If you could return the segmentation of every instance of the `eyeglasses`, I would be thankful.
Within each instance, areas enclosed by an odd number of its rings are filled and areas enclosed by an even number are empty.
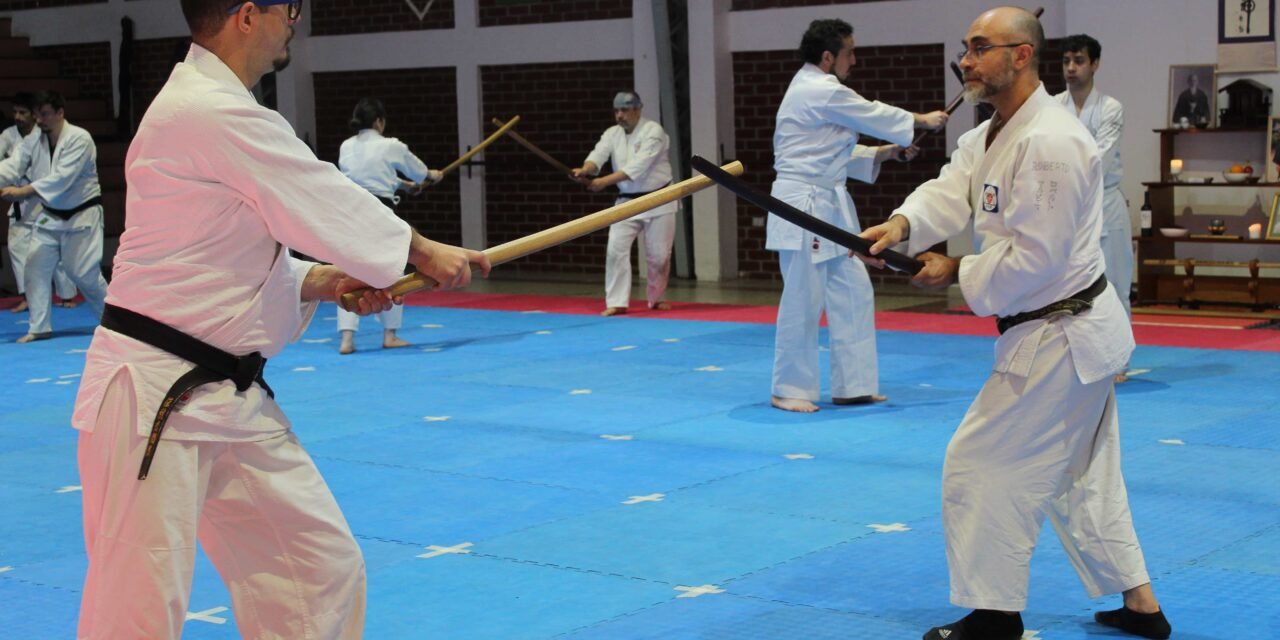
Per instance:
[[[227,15],[235,14],[247,1],[260,6],[287,5],[287,17],[290,22],[296,21],[300,17],[302,5],[302,0],[240,0],[228,8]]]
[[[976,60],[981,59],[986,52],[995,48],[1011,48],[1032,44],[1024,42],[1025,43],[999,44],[979,45],[971,48],[967,48],[963,51],[957,53],[955,58],[958,63],[971,55]]]

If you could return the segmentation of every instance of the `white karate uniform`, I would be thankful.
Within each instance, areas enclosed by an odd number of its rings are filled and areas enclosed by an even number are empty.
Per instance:
[[[875,339],[873,290],[864,264],[848,257],[846,249],[771,214],[768,218],[766,249],[778,252],[784,283],[777,320],[772,396],[817,401],[820,393],[818,338],[820,319],[826,309],[830,341],[831,395],[840,399],[878,394],[878,368]],[[909,111],[864,98],[813,64],[805,64],[792,80],[778,110],[773,144],[777,177],[772,187],[772,195],[815,217],[856,234],[861,229],[847,185],[848,178],[873,183],[879,173],[875,148],[856,145],[859,134],[868,134],[906,147],[912,140],[915,119]]]
[[[427,179],[428,166],[411,152],[407,145],[395,138],[385,137],[374,128],[363,130],[343,142],[340,148],[339,168],[348,178],[374,195],[383,199],[398,202],[397,190],[400,185],[400,174],[417,183]],[[403,306],[395,305],[391,309],[375,314],[385,330],[399,330],[403,321]],[[360,315],[338,308],[337,323],[339,331],[358,331]]]
[[[670,257],[675,234],[678,202],[672,202],[610,226],[606,260],[606,307],[629,307],[631,284],[630,251],[637,235],[643,236],[647,269],[647,302],[650,307],[662,301],[669,279]],[[621,194],[614,204],[621,204],[631,199],[627,194],[652,192],[666,186],[672,181],[672,172],[668,156],[669,138],[659,123],[642,117],[629,135],[620,124],[606,130],[586,160],[601,168],[609,161],[614,170],[626,172],[628,179],[616,184]]]
[[[994,369],[957,430],[947,450],[943,482],[943,515],[954,605],[1017,612],[1025,607],[1029,563],[1044,517],[1048,515],[1091,598],[1123,591],[1149,581],[1130,515],[1119,459],[1118,425],[1112,376],[1122,370],[1135,344],[1119,298],[1109,285],[1088,311],[1075,316],[1053,316],[1016,325],[996,340]],[[979,316],[1007,316],[1040,308],[1088,288],[1104,271],[1099,236],[1102,227],[1103,171],[1096,143],[1074,115],[1061,108],[1041,86],[1010,119],[988,150],[984,148],[990,121],[965,134],[941,175],[916,189],[896,212],[910,221],[908,250],[913,256],[960,232],[972,216],[980,252],[960,261],[959,283],[968,305]]]
[[[199,386],[170,416],[147,480],[137,480],[142,451],[164,392],[193,365],[172,355],[100,326],[90,346],[71,423],[80,431],[79,457],[89,569],[82,595],[79,638],[177,638],[187,611],[197,537],[228,585],[241,635],[256,638],[359,638],[363,627],[365,580],[361,552],[322,477],[290,431],[290,423],[275,400],[258,383],[239,393],[230,380]],[[291,258],[285,245],[327,261],[374,286],[386,287],[402,275],[411,237],[409,226],[330,163],[319,161],[280,114],[259,105],[235,74],[213,54],[194,43],[146,112],[126,157],[127,216],[107,301],[153,318],[229,353],[273,356],[303,332],[317,304],[301,301],[301,284],[314,264]]]
[[[1116,290],[1125,308],[1126,314],[1131,315],[1129,295],[1133,279],[1134,257],[1131,220],[1126,199],[1120,188],[1123,174],[1120,146],[1123,129],[1123,107],[1119,101],[1100,92],[1095,88],[1086,99],[1084,106],[1077,115],[1093,137],[1098,146],[1103,165],[1103,226],[1101,239],[1106,265],[1106,278]],[[1056,99],[1076,114],[1076,108],[1069,91],[1055,95]]]
[[[33,198],[11,205],[8,210],[9,222],[7,244],[15,281],[19,295],[25,294],[24,274],[27,257],[31,247],[32,226],[30,221],[38,215],[41,205],[38,198]],[[0,161],[18,155],[24,138],[16,124],[0,132]],[[54,289],[59,298],[66,300],[76,297],[76,290],[73,284],[60,263],[54,273]],[[23,175],[11,186],[25,186],[28,182]],[[41,131],[34,126],[27,137],[40,137]]]
[[[103,210],[101,204],[89,207],[64,220],[48,212],[47,208],[70,210],[100,195],[96,164],[96,148],[91,135],[84,129],[65,121],[55,148],[50,152],[48,136],[26,136],[15,155],[0,163],[0,183],[14,185],[25,179],[33,187],[42,207],[28,215],[25,202],[23,218],[30,218],[31,229],[24,273],[24,282],[30,311],[29,334],[49,334],[52,330],[50,309],[54,276],[60,263],[96,314],[101,315],[106,289],[106,282],[101,271],[103,244]]]

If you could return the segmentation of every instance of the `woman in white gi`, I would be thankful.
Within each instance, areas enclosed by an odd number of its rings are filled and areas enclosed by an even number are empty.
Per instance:
[[[1019,612],[1025,608],[1030,560],[1045,516],[1050,519],[1090,597],[1124,592],[1124,608],[1096,614],[1097,622],[1148,638],[1169,638],[1170,628],[1154,595],[1130,514],[1120,463],[1118,423],[1113,377],[1124,365],[1135,343],[1121,303],[1105,278],[1099,235],[1102,225],[1103,172],[1096,143],[1075,116],[1057,104],[1040,83],[1036,65],[1045,37],[1038,21],[1024,9],[1004,8],[983,13],[970,27],[961,59],[967,97],[994,105],[994,118],[965,134],[941,175],[916,189],[888,221],[861,234],[875,241],[872,255],[905,239],[913,255],[963,232],[972,218],[980,253],[958,259],[922,252],[925,267],[912,281],[923,287],[944,287],[956,282],[976,315],[999,317],[994,369],[948,445],[943,472],[943,517],[953,605],[975,609],[961,620],[928,630],[924,640],[1019,640],[1025,630]]]
[[[793,79],[779,108],[773,142],[777,177],[772,189],[774,196],[822,220],[855,233],[861,228],[845,182],[851,178],[873,183],[885,159],[911,159],[917,150],[909,147],[916,127],[935,129],[945,125],[946,113],[915,114],[883,103],[867,100],[843,84],[855,62],[853,28],[843,20],[816,20],[803,35],[800,51],[805,63]],[[878,393],[878,368],[875,341],[873,289],[864,264],[846,257],[844,249],[772,214],[768,216],[766,249],[778,252],[784,285],[778,311],[771,399],[772,406],[788,411],[815,412],[820,390],[818,339],[820,318],[826,310],[830,337],[831,395],[835,404],[858,404],[885,400]],[[860,133],[897,143],[878,147],[856,145]]]
[[[1093,78],[1099,65],[1101,48],[1099,41],[1082,33],[1063,39],[1063,68],[1068,90],[1054,96],[1062,104],[1072,110],[1089,131],[1098,146],[1104,173],[1102,248],[1105,259],[1107,279],[1120,297],[1127,316],[1131,318],[1130,293],[1134,268],[1134,256],[1131,221],[1126,199],[1120,188],[1123,172],[1120,149],[1123,127],[1123,107],[1119,101],[1096,90]],[[1115,376],[1116,382],[1128,381],[1124,371]]]
[[[366,189],[394,211],[397,207],[400,197],[397,192],[420,193],[424,180],[437,182],[443,177],[439,170],[431,170],[398,139],[383,136],[386,126],[386,111],[382,101],[367,97],[360,100],[354,110],[350,125],[356,134],[343,142],[340,148],[339,168],[348,178]],[[410,343],[398,337],[396,332],[402,326],[403,305],[395,305],[389,310],[376,314],[383,327],[383,348],[407,347]],[[343,355],[355,352],[354,335],[359,325],[359,315],[339,308],[336,321],[341,335],[339,351]]]
[[[659,123],[642,117],[642,102],[634,90],[616,93],[612,104],[616,125],[606,130],[582,166],[571,170],[571,176],[594,193],[616,184],[620,192],[615,204],[620,204],[666,186],[671,182],[672,174],[668,153],[669,143],[668,135]],[[606,260],[606,294],[604,316],[625,314],[629,307],[631,288],[630,256],[632,247],[638,235],[643,238],[647,268],[646,300],[649,309],[664,310],[671,308],[663,299],[669,278],[670,258],[675,233],[677,202],[672,202],[610,226]],[[614,170],[608,175],[595,177],[607,161]]]

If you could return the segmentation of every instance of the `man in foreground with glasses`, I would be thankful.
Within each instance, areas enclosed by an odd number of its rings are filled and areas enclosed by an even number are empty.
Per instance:
[[[936,289],[958,282],[969,306],[979,315],[999,317],[994,369],[949,443],[943,469],[943,517],[953,604],[975,610],[958,621],[928,630],[924,640],[1016,640],[1022,637],[1030,559],[1047,515],[1091,598],[1123,592],[1124,608],[1095,615],[1097,622],[1148,638],[1168,638],[1171,630],[1155,599],[1132,521],[1120,465],[1119,438],[1113,375],[1123,368],[1135,344],[1122,304],[1105,278],[1099,237],[1102,225],[1103,171],[1096,144],[1077,118],[1054,101],[1040,83],[1036,67],[1045,36],[1034,15],[1013,7],[984,12],[969,29],[961,62],[967,99],[992,104],[996,115],[964,136],[939,177],[920,186],[886,222],[861,235],[875,242],[872,255],[904,241],[926,266],[912,281],[919,286]],[[926,250],[963,231],[973,217],[980,253],[955,259]]]
[[[127,216],[103,319],[90,347],[73,418],[80,435],[78,454],[88,566],[81,606],[78,638],[178,638],[188,609],[197,538],[227,584],[240,634],[247,638],[360,638],[365,610],[365,569],[361,552],[331,492],[301,445],[264,379],[262,364],[303,332],[319,301],[338,301],[345,292],[395,283],[407,262],[448,289],[468,284],[472,265],[487,273],[489,264],[483,253],[436,243],[419,235],[368,192],[316,157],[280,115],[257,104],[249,91],[265,73],[284,67],[300,3],[264,0],[227,6],[226,0],[181,0],[194,42],[144,116],[126,157]],[[348,309],[365,314],[388,309],[393,302],[383,289],[371,289]],[[332,263],[325,266],[293,259],[289,247]]]
[[[910,160],[919,150],[910,146],[916,128],[937,129],[945,125],[948,116],[943,110],[921,115],[880,102],[868,100],[843,84],[855,63],[853,27],[840,19],[814,20],[802,37],[800,53],[804,63],[792,80],[778,109],[773,143],[777,176],[772,188],[772,195],[826,222],[856,233],[861,228],[846,181],[874,182],[885,159]],[[828,321],[831,362],[831,392],[833,404],[867,404],[887,399],[878,394],[878,368],[875,338],[873,290],[865,265],[847,258],[844,249],[770,213],[767,222],[766,250],[777,251],[784,284],[776,325],[775,353],[771,391],[771,406],[790,412],[816,413],[820,386],[818,339],[820,320],[825,309]],[[869,146],[856,144],[860,135],[873,136],[896,144]]]

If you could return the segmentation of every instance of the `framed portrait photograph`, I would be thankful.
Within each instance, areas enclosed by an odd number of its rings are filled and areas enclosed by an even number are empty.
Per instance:
[[[1280,117],[1272,115],[1268,119],[1267,133],[1266,168],[1263,177],[1263,182],[1280,182]]]
[[[1273,198],[1264,237],[1267,240],[1280,240],[1280,213],[1277,212],[1280,207],[1280,193],[1276,193]]]
[[[1216,110],[1215,65],[1171,65],[1169,84],[1169,116],[1167,121],[1170,128],[1210,128],[1214,127]]]

